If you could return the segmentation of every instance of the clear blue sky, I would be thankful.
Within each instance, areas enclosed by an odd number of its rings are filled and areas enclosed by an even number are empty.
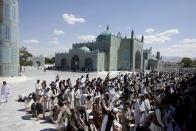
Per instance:
[[[91,40],[100,33],[105,30],[107,24],[110,26],[110,30],[114,33],[120,32],[124,35],[130,35],[131,29],[134,29],[135,32],[139,37],[142,33],[145,37],[145,49],[151,46],[153,47],[153,51],[160,50],[163,55],[174,56],[187,56],[192,57],[196,56],[196,0],[20,0],[20,46],[25,46],[35,55],[44,54],[45,56],[54,55],[54,52],[61,52],[70,48],[72,43],[87,40]]]

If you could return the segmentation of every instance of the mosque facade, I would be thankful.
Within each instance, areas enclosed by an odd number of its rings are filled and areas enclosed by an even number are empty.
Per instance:
[[[143,47],[144,43],[144,39],[143,35],[140,39],[135,38],[134,33],[134,31],[131,32],[131,36],[129,37],[125,36],[123,38],[119,32],[117,35],[111,33],[108,26],[107,25],[107,29],[99,35],[97,37],[95,41],[91,42],[77,43],[73,44],[71,49],[68,52],[64,53],[55,53],[55,65],[57,69],[69,70],[76,71],[119,71],[123,70],[136,71],[141,71],[148,67],[148,60],[152,58],[150,55],[151,52],[145,51],[145,55],[144,52]],[[146,55],[148,56],[144,61],[144,56],[146,57]]]

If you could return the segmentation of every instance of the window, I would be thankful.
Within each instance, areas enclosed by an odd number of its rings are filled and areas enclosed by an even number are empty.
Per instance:
[[[9,48],[1,48],[0,52],[0,56],[1,60],[0,58],[1,61],[0,62],[3,63],[11,63],[11,49]]]
[[[5,2],[5,7],[4,14],[5,12],[5,17],[10,18],[10,4],[7,2]]]
[[[16,1],[14,0],[12,0],[12,4],[15,5],[16,3]]]
[[[0,40],[4,39],[3,38],[3,23],[0,22]]]
[[[17,48],[13,48],[12,50],[12,54],[13,62],[16,63],[19,61],[18,56],[18,52]]]
[[[10,40],[10,35],[11,31],[10,33],[10,27],[7,25],[5,25],[5,38],[6,40]]]
[[[16,11],[16,6],[13,6],[12,9],[12,19],[15,20],[16,20],[16,14],[17,16]]]
[[[2,63],[2,49],[0,47],[0,63]]]
[[[3,1],[0,1],[0,17],[4,16],[3,15]]]
[[[16,27],[12,27],[12,42],[16,43],[17,41],[17,31]]]

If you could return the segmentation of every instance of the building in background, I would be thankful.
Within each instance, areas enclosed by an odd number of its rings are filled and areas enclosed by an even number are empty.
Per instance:
[[[68,53],[56,53],[55,56],[55,64],[56,68],[60,69],[78,71],[117,71],[121,70],[140,71],[144,69],[143,66],[143,45],[144,39],[143,35],[142,38],[138,39],[134,37],[134,31],[131,32],[131,36],[130,37],[124,36],[126,37],[122,37],[120,33],[116,34],[116,35],[111,33],[109,29],[109,27],[107,27],[107,29],[99,35],[97,36],[96,41],[83,43],[77,43],[72,45],[72,49],[70,49]]]
[[[42,56],[44,55],[39,55],[41,56],[34,56],[29,58],[29,61],[32,61],[32,66],[38,68],[46,66],[45,65],[45,57]]]
[[[143,52],[143,58],[144,62],[143,60],[144,65],[143,65],[145,70],[162,70],[163,66],[162,56],[161,56],[159,51],[158,50],[155,56],[153,55],[152,54],[152,48],[148,48],[150,49],[145,49]]]
[[[19,17],[18,0],[0,0],[0,77],[7,77],[14,76],[18,76],[19,70]]]

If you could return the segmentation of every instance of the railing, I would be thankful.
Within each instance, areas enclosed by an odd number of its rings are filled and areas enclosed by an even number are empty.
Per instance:
[[[159,71],[164,72],[182,72],[180,73],[187,72],[196,73],[196,67],[183,68],[177,67],[172,67],[174,68],[170,67],[172,68],[165,68],[159,69]]]

